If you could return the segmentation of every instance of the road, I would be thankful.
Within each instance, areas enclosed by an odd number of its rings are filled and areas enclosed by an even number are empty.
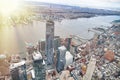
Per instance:
[[[90,61],[88,65],[86,73],[83,77],[83,80],[91,80],[93,73],[95,69],[96,59],[92,57],[91,57]]]

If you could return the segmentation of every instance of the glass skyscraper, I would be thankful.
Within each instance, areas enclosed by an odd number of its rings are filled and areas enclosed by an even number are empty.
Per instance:
[[[45,52],[47,59],[47,65],[53,65],[54,63],[54,22],[50,20],[48,20],[46,24],[46,39]]]

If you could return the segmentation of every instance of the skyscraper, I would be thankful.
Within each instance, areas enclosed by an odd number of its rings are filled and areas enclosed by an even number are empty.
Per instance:
[[[12,63],[10,66],[10,72],[12,80],[27,80],[27,76],[26,67],[26,62],[24,61],[23,61],[16,63]]]
[[[47,57],[47,64],[50,65],[54,64],[54,22],[52,20],[48,20],[46,24],[46,40],[45,49],[45,53]]]
[[[59,47],[58,48],[57,57],[57,61],[56,68],[58,72],[62,72],[60,71],[64,70],[65,65],[66,61],[65,57],[66,53],[67,50],[65,46],[61,46]]]
[[[34,58],[33,64],[33,68],[35,72],[35,80],[46,80],[45,77],[46,77],[45,66],[43,63],[43,59],[41,53],[39,51],[35,51],[33,54],[33,60]]]

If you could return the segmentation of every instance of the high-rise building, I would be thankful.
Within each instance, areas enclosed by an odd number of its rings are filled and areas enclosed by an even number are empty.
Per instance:
[[[54,22],[52,20],[48,20],[46,24],[46,40],[45,49],[45,53],[47,57],[47,65],[53,65],[54,63]]]
[[[38,42],[38,51],[44,53],[45,51],[45,40],[42,40]]]
[[[26,51],[27,49],[27,58],[28,60],[32,60],[32,54],[34,51],[34,47],[30,42],[28,45],[27,43],[26,49],[27,47]]]
[[[60,47],[60,36],[55,36],[54,39],[54,49],[55,51],[59,49],[57,48]]]
[[[34,51],[33,55],[32,53],[33,57],[33,68],[35,72],[35,80],[47,80],[45,79],[46,75],[45,70],[45,65],[43,63],[43,58],[40,52],[36,50],[37,51]]]
[[[17,68],[15,68],[10,71],[10,72],[12,80],[20,80],[19,73],[19,69]]]
[[[10,66],[10,72],[12,80],[27,80],[27,75],[25,62],[26,61],[22,61],[17,63],[12,63]]]
[[[70,47],[72,38],[67,38],[65,39],[66,43],[65,45],[68,51],[70,50]]]
[[[64,70],[65,65],[66,61],[65,57],[66,53],[67,50],[65,46],[61,46],[58,48],[57,57],[57,62],[56,66],[57,72],[62,72],[60,71]]]

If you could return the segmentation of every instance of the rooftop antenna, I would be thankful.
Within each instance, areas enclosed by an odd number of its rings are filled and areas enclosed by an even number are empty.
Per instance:
[[[50,8],[48,13],[48,17],[47,20],[50,21],[56,21],[56,20],[60,22],[61,22],[61,19],[55,15],[54,16],[55,13],[52,14],[52,4],[49,4],[49,8]],[[55,17],[56,17],[56,18],[55,19]]]
[[[48,19],[48,20],[52,20],[52,10],[51,9],[52,7],[50,3],[50,9],[48,13],[49,14]]]

